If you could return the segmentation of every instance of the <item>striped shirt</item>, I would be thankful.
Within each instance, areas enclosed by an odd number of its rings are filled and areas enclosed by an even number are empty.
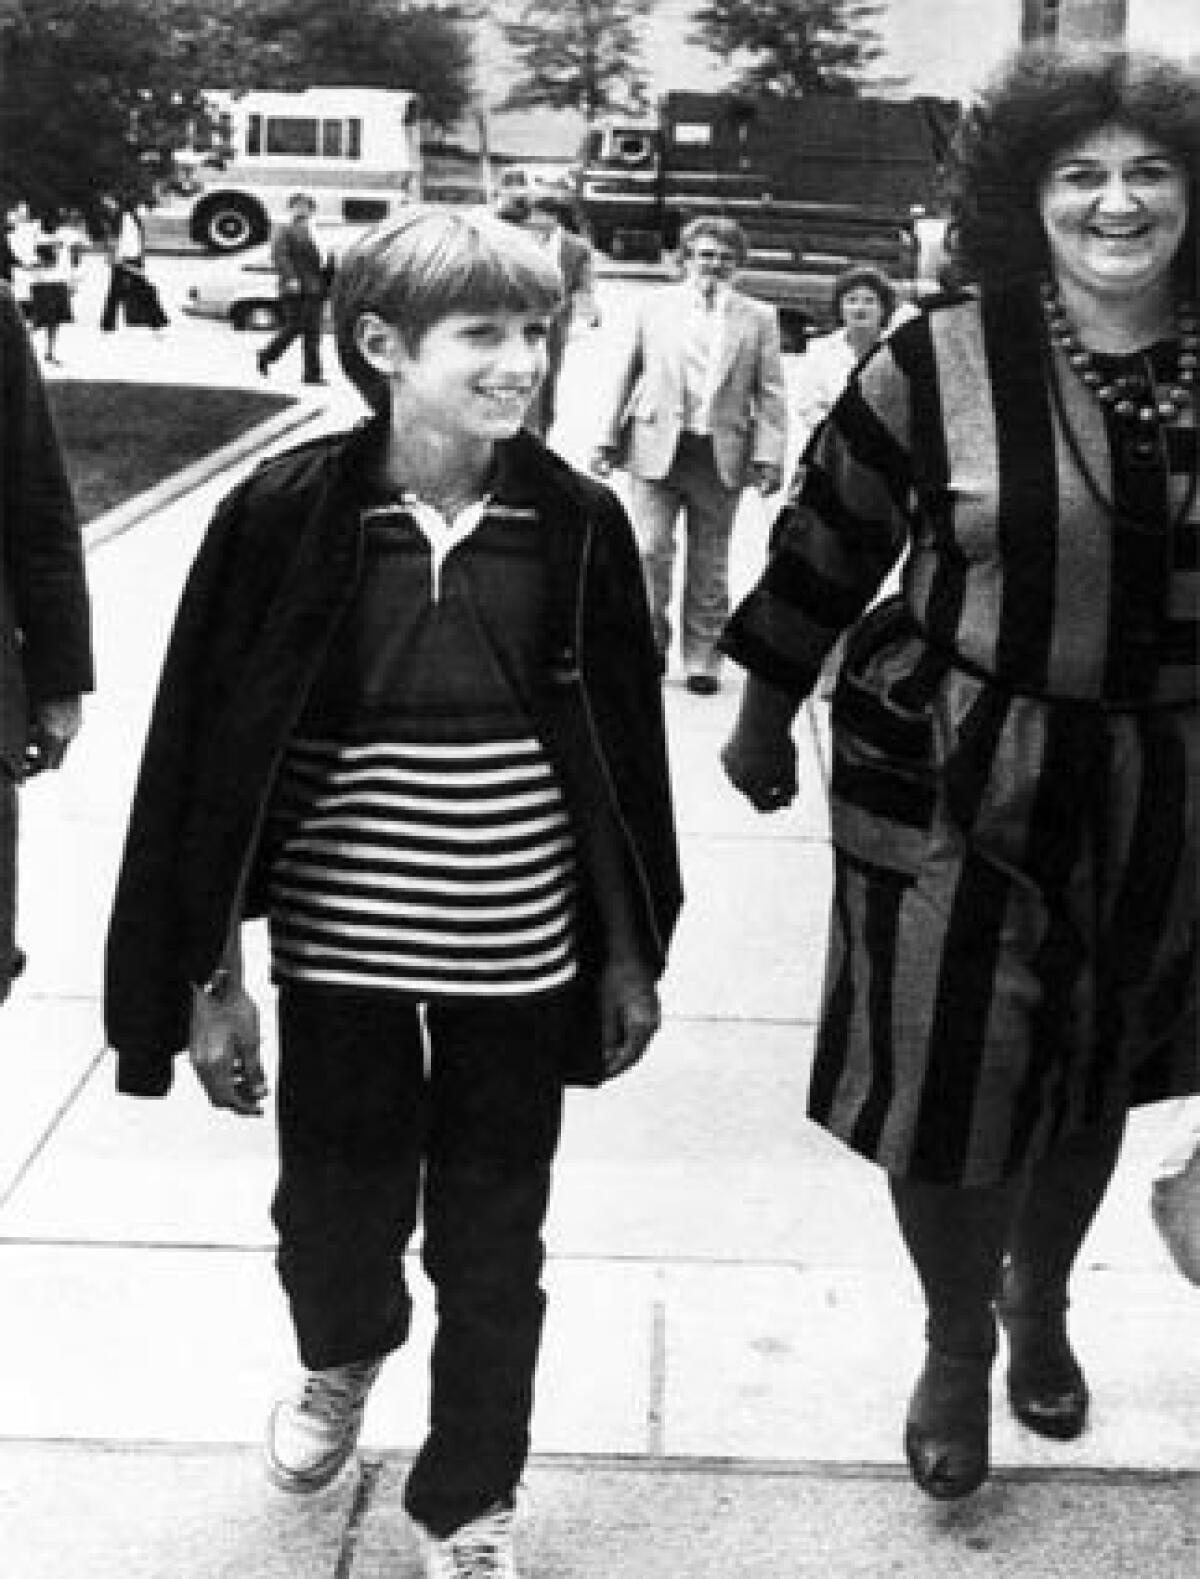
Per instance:
[[[574,975],[574,845],[561,787],[539,741],[529,737],[503,741],[434,744],[396,741],[361,744],[299,738],[291,745],[278,794],[278,810],[294,827],[272,865],[271,897],[273,960],[278,977],[357,987],[380,987],[424,997],[530,993],[562,985]]]
[[[400,502],[363,512],[364,567],[356,598],[326,661],[281,768],[268,819],[269,914],[275,978],[395,992],[424,999],[535,994],[561,986],[576,973],[576,848],[568,806],[556,766],[534,733],[525,699],[539,652],[545,590],[540,518],[534,510],[490,501],[446,523],[426,506]]]

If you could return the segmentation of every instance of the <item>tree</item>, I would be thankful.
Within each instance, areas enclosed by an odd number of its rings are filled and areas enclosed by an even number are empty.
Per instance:
[[[157,179],[171,170],[172,150],[181,144],[187,124],[204,110],[199,78],[189,76],[188,52],[205,26],[200,7],[187,0],[7,0],[0,14],[0,200],[9,206],[24,200],[36,211],[72,208],[97,225],[109,203],[118,196],[150,197]]]
[[[605,111],[644,107],[646,83],[640,66],[641,50],[638,22],[652,13],[653,0],[564,0],[552,9],[535,0],[518,5],[518,20],[499,23],[506,41],[519,63],[523,74],[505,97],[502,108],[542,107],[580,110],[589,122]]]
[[[117,197],[152,198],[158,183],[173,174],[173,157],[193,128],[207,120],[206,88],[299,87],[320,83],[408,87],[419,93],[426,120],[448,126],[463,114],[471,98],[471,42],[465,24],[475,16],[467,4],[407,4],[402,0],[162,0],[0,0],[0,203],[27,202],[35,211],[75,208],[95,227]]]
[[[692,15],[696,28],[690,40],[729,62],[739,55],[750,62],[735,79],[733,86],[743,92],[802,96],[808,94],[855,94],[863,84],[864,77],[884,53],[874,25],[887,7],[879,0],[711,0]]]
[[[219,59],[220,74],[211,81],[223,87],[296,88],[317,84],[408,88],[419,96],[425,121],[445,130],[463,118],[474,92],[471,26],[479,14],[470,3],[414,4],[399,0],[218,0],[217,8],[236,24],[224,33]]]

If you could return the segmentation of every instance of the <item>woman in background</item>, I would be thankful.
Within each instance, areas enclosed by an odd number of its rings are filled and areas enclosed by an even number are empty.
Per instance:
[[[79,271],[83,248],[82,235],[64,227],[55,213],[43,217],[32,239],[33,267],[30,286],[30,316],[32,329],[45,334],[45,360],[52,365],[61,365],[57,352],[60,326],[74,321],[72,298],[78,287]]]
[[[826,418],[858,363],[878,342],[891,323],[896,309],[896,290],[884,273],[871,265],[849,267],[835,278],[832,293],[832,310],[839,327],[810,341],[796,368],[796,392],[792,409],[795,425],[792,430],[801,454],[819,425]]]

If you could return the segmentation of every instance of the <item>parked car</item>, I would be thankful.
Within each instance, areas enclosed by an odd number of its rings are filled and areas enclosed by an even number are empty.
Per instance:
[[[535,192],[549,192],[573,203],[576,192],[575,169],[571,164],[558,161],[545,161],[541,163],[515,164],[499,170],[495,182],[495,191],[498,199],[521,195],[530,195]]]
[[[283,310],[277,289],[277,276],[271,260],[270,245],[263,245],[227,262],[214,261],[205,265],[202,273],[187,291],[181,310],[190,316],[227,321],[235,330],[274,331],[283,325]],[[327,304],[326,309],[326,328],[332,328]]]

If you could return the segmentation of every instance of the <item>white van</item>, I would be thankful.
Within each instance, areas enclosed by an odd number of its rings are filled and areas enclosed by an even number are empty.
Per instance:
[[[266,240],[273,224],[286,218],[288,196],[301,189],[316,200],[315,223],[369,226],[387,218],[399,208],[420,198],[422,165],[419,102],[413,92],[379,88],[315,87],[296,91],[211,92],[207,97],[218,121],[215,137],[194,139],[175,159],[181,175],[147,218],[148,238],[176,235],[218,252],[234,252]]]

